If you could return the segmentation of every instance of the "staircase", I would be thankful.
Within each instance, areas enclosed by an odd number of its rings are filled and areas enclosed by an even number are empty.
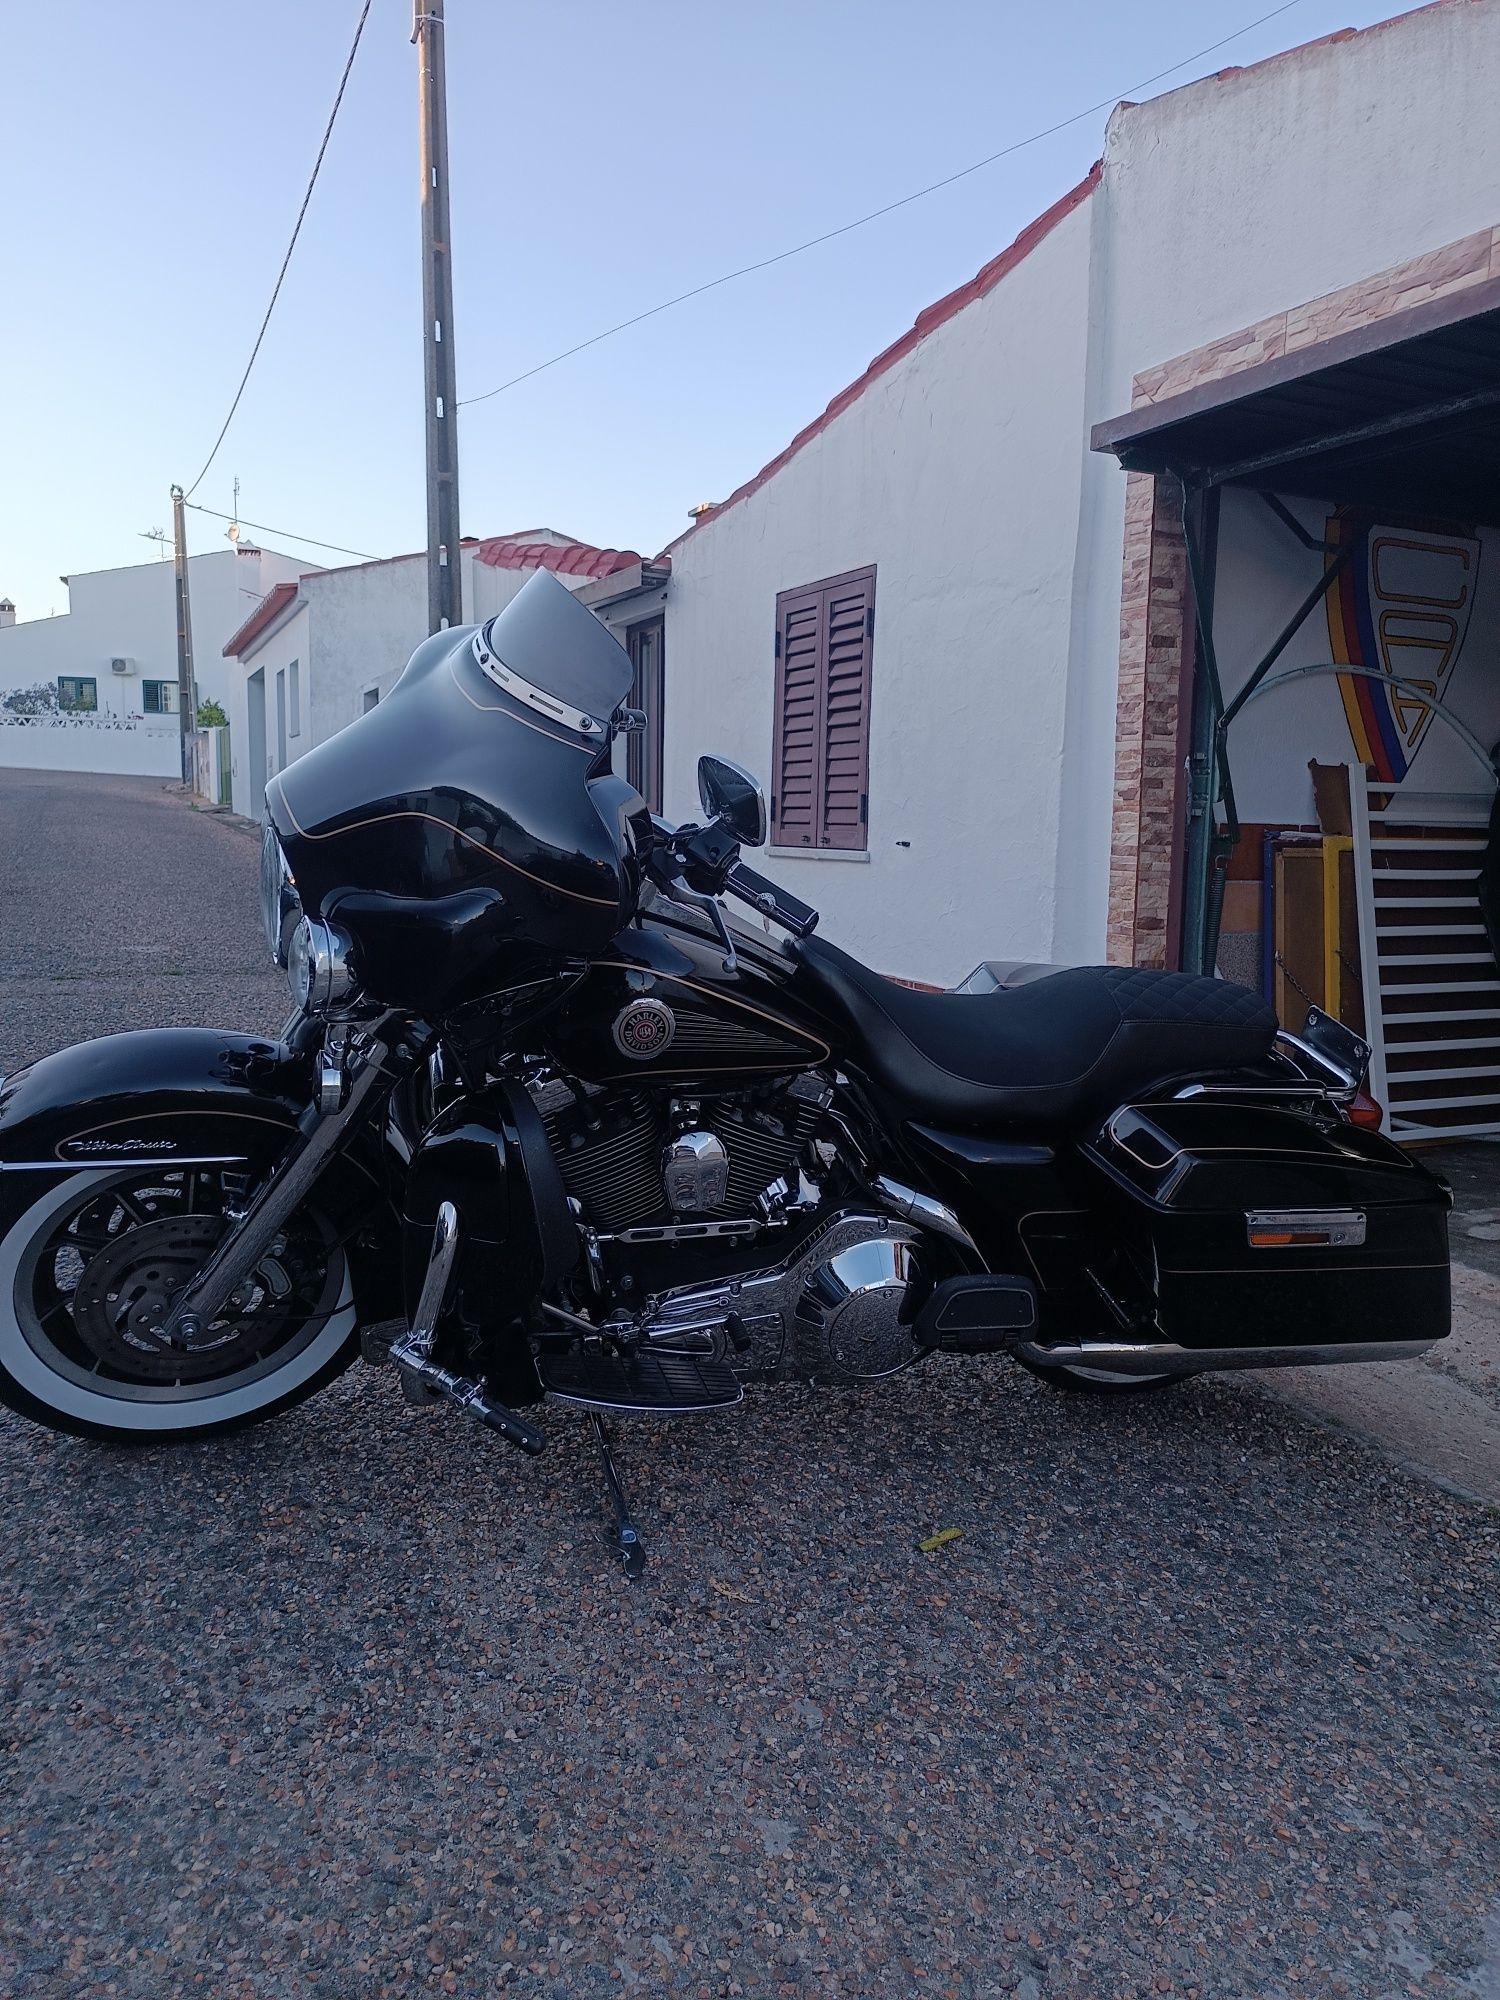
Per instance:
[[[1500,1135],[1500,974],[1484,928],[1477,898],[1477,875],[1486,847],[1492,795],[1416,794],[1383,789],[1351,770],[1351,807],[1366,1033],[1373,1046],[1371,1090],[1386,1110],[1386,1129],[1398,1140]]]

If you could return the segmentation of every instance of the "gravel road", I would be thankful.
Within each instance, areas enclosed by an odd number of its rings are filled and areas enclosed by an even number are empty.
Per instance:
[[[754,1392],[732,1417],[625,1431],[621,1450],[653,1564],[635,1589],[609,1563],[602,1496],[581,1421],[552,1414],[548,1454],[531,1464],[450,1413],[408,1410],[388,1379],[360,1368],[299,1412],[236,1440],[129,1455],[0,1423],[0,1990],[7,2000],[374,2000],[399,1995],[990,1996],[1493,2000],[1500,1992],[1496,1582],[1500,1523],[1240,1385],[1205,1383],[1115,1407],[1059,1397],[1001,1362],[935,1365],[869,1393]],[[0,1065],[96,1029],[195,1018],[274,1026],[281,999],[260,968],[252,842],[141,783],[0,774]],[[917,1544],[940,1527],[961,1535],[928,1555]]]

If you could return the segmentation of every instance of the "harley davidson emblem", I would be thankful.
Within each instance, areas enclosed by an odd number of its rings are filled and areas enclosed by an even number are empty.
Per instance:
[[[669,1007],[656,999],[638,999],[626,1006],[612,1024],[614,1040],[623,1054],[633,1059],[645,1061],[661,1055],[671,1045],[676,1029],[675,1017]]]

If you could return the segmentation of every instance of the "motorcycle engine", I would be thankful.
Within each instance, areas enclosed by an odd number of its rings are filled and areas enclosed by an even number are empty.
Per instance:
[[[797,1186],[799,1161],[810,1145],[828,1089],[815,1078],[802,1076],[722,1095],[691,1096],[643,1090],[597,1090],[554,1077],[534,1086],[532,1092],[568,1191],[589,1225],[601,1233],[695,1218],[753,1218],[758,1197],[782,1179]]]
[[[728,1093],[698,1096],[634,1089],[601,1090],[553,1076],[533,1083],[532,1093],[579,1217],[636,1273],[628,1295],[644,1310],[644,1337],[667,1347],[724,1353],[748,1377],[856,1382],[887,1376],[917,1357],[912,1324],[935,1276],[920,1230],[890,1216],[832,1200],[780,1212],[788,1226],[776,1233],[768,1228],[775,1207],[760,1197],[800,1190],[804,1172],[825,1179],[813,1144],[830,1092],[816,1076],[805,1075]],[[673,1239],[701,1239],[714,1219],[746,1223],[725,1276],[673,1285],[669,1275]],[[647,1238],[655,1259],[644,1279],[632,1260]],[[762,1240],[771,1261],[755,1259]]]

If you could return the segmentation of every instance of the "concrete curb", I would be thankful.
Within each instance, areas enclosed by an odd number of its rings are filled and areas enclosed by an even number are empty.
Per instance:
[[[1341,1367],[1258,1372],[1246,1377],[1259,1391],[1331,1427],[1370,1444],[1400,1467],[1460,1497],[1492,1509],[1500,1509],[1500,1279],[1458,1262],[1453,1265],[1453,1334],[1436,1351],[1420,1360]]]

